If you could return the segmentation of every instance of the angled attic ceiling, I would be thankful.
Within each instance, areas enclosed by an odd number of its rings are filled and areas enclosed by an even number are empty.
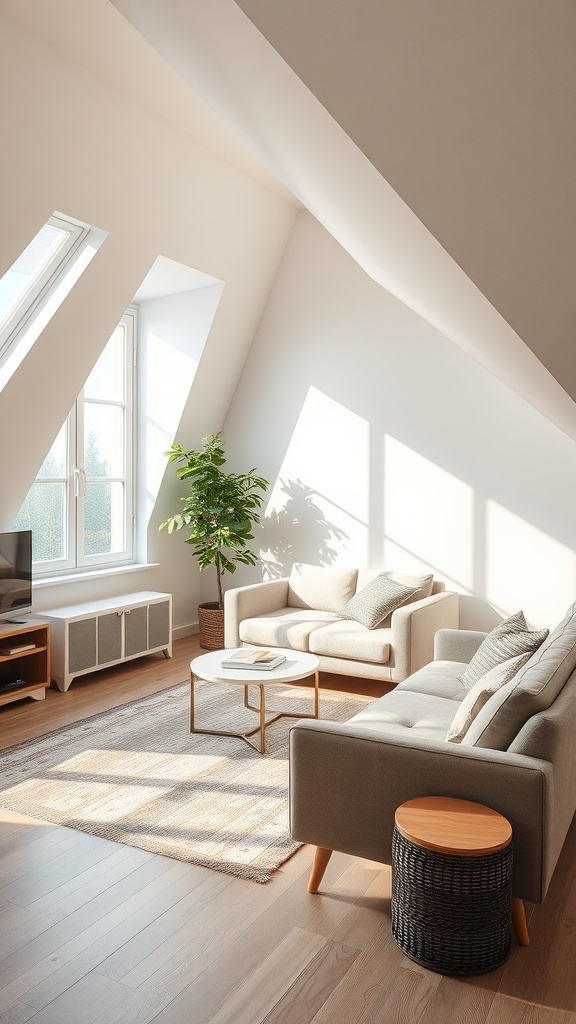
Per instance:
[[[371,276],[454,341],[576,440],[576,366],[572,357],[574,271],[576,267],[576,167],[573,117],[576,75],[571,55],[576,36],[576,7],[568,0],[546,8],[535,0],[504,0],[499,4],[469,4],[448,0],[431,5],[425,0],[365,0],[354,6],[347,0],[236,0],[211,0],[187,5],[179,0],[112,0],[115,6],[182,77],[234,130]]]
[[[293,203],[298,199],[371,276],[465,350],[576,440],[576,367],[572,358],[574,250],[574,130],[572,122],[574,71],[568,59],[573,46],[576,6],[564,0],[542,13],[536,0],[503,0],[502,4],[478,5],[442,0],[431,8],[425,0],[364,0],[354,7],[346,0],[238,0],[81,0],[10,0],[0,0],[1,10],[194,136]]]
[[[354,5],[347,0],[235,0],[242,9],[428,229],[574,399],[576,395],[576,362],[574,355],[576,308],[576,5],[573,0],[544,4],[539,0],[501,0],[497,3],[472,3],[459,0],[362,0]]]

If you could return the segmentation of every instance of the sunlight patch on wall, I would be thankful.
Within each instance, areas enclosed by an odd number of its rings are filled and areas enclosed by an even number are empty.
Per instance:
[[[268,546],[262,553],[267,575],[279,575],[279,570],[299,561],[329,565],[340,559],[347,564],[366,564],[368,544],[369,463],[369,426],[367,421],[312,386],[308,392],[277,478],[271,489],[269,501],[263,518]]]
[[[474,493],[472,487],[389,435],[385,435],[384,447],[384,567],[412,570],[428,569],[445,582],[448,589],[457,589],[464,592],[473,590],[474,580]]]
[[[165,452],[169,449],[176,432],[198,364],[198,360],[174,348],[170,343],[150,330],[143,340],[145,364],[146,422],[146,522],[149,520],[166,466]]]
[[[566,611],[576,598],[576,553],[527,521],[494,501],[489,500],[486,505],[486,599],[506,617],[522,608],[529,623],[534,626],[551,628],[564,617]]]

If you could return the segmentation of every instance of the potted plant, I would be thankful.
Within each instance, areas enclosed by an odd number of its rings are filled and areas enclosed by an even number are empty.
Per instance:
[[[186,543],[193,545],[193,555],[197,558],[201,572],[213,564],[216,571],[218,601],[199,604],[200,645],[203,649],[214,650],[224,647],[223,576],[226,572],[235,573],[237,563],[255,565],[259,556],[247,546],[253,538],[252,527],[260,521],[259,512],[269,483],[253,469],[245,474],[227,473],[221,468],[225,465],[224,442],[218,433],[204,438],[198,450],[187,450],[175,441],[166,453],[170,463],[184,463],[176,471],[181,480],[189,480],[189,493],[182,498],[183,509],[163,522],[159,528],[167,528],[170,533],[185,527],[191,530]]]

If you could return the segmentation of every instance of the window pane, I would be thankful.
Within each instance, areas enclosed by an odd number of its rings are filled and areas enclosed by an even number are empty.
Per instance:
[[[121,323],[114,332],[98,360],[85,385],[84,392],[85,398],[113,401],[124,401],[124,349],[125,327]]]
[[[118,477],[124,475],[124,411],[121,407],[84,403],[84,431],[85,435],[84,464],[87,477]]]
[[[33,562],[49,561],[66,557],[65,530],[65,483],[39,483],[33,484],[13,524],[12,529],[31,529],[33,541]]]
[[[66,422],[62,427],[38,474],[38,478],[66,478],[66,461],[67,449],[66,444],[67,426]]]
[[[44,225],[13,265],[3,276],[0,280],[0,329],[7,320],[17,304],[34,281],[43,271],[68,236],[67,232],[50,225]]]
[[[85,556],[121,552],[125,548],[124,535],[124,484],[97,482],[88,484],[87,491],[84,501],[84,530]]]

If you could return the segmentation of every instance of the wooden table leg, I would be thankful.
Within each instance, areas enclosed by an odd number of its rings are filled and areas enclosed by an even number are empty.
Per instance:
[[[266,688],[263,684],[258,684],[260,695],[260,751],[263,755],[266,751],[265,729],[266,727],[266,715],[265,694]]]
[[[317,847],[315,853],[308,885],[308,892],[315,894],[321,882],[328,864],[333,852],[331,849]]]
[[[194,701],[194,675],[191,671],[190,676],[190,732],[194,731],[195,710]]]
[[[511,908],[512,920],[518,944],[525,946],[529,946],[529,936],[526,918],[524,901],[516,897],[511,897]]]

